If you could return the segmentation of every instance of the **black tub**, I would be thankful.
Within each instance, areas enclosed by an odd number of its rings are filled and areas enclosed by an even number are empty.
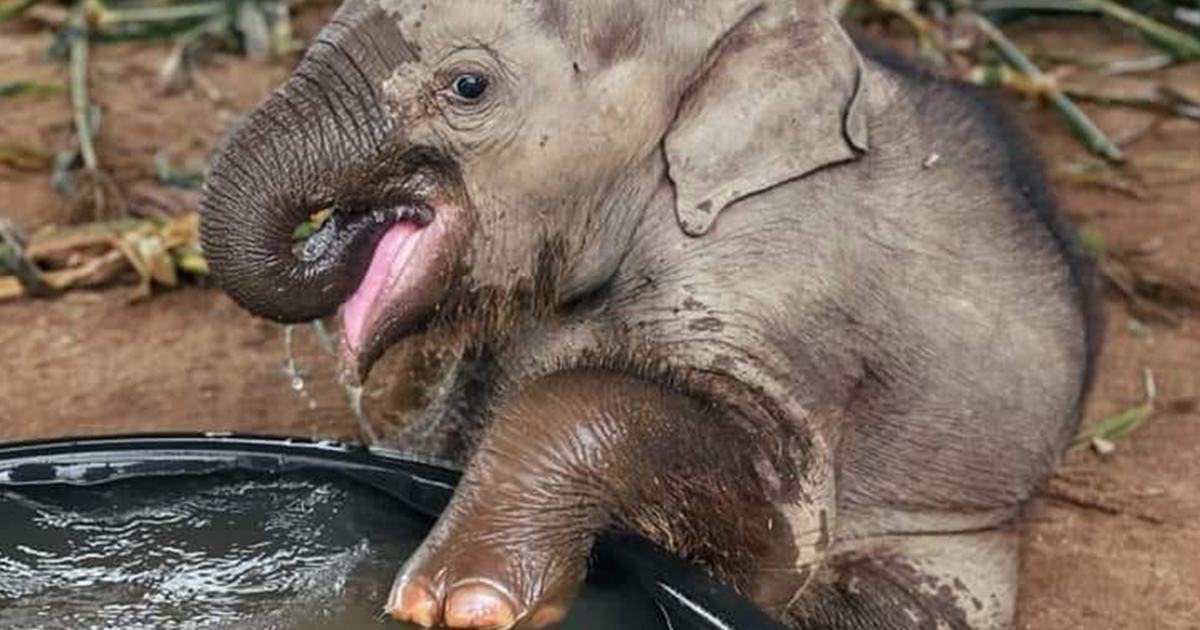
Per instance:
[[[416,462],[393,452],[328,442],[219,435],[161,435],[27,443],[0,446],[0,628],[28,630],[62,628],[162,629],[173,628],[376,628],[391,625],[378,614],[395,572],[450,498],[457,472]],[[636,537],[614,536],[601,542],[590,579],[564,628],[693,629],[782,629],[745,600],[685,563]]]

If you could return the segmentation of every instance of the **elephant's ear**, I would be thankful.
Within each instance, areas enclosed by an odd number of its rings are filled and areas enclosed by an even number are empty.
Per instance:
[[[867,122],[859,103],[864,77],[863,61],[851,39],[821,3],[805,15],[788,15],[767,24],[767,16],[750,17],[728,34],[707,71],[686,94],[679,113],[664,142],[670,176],[675,186],[677,218],[683,230],[691,236],[701,236],[711,228],[719,212],[738,200],[835,163],[851,160],[867,150]]]

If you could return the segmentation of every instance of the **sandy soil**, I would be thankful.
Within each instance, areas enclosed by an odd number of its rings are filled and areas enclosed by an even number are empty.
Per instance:
[[[76,293],[57,300],[0,304],[0,440],[151,430],[235,430],[311,436],[353,436],[356,430],[342,392],[333,382],[331,361],[318,349],[309,330],[297,331],[299,359],[309,372],[307,398],[295,394],[284,371],[283,329],[249,318],[215,291],[191,287],[134,303],[126,289]],[[1123,301],[1106,295],[1107,343],[1086,420],[1091,424],[1142,401],[1144,369],[1153,371],[1163,408],[1142,430],[1117,442],[1116,452],[1103,458],[1084,448],[1072,453],[1046,499],[1032,509],[1023,577],[1022,628],[1072,630],[1200,628],[1200,418],[1193,403],[1200,395],[1200,317],[1186,315],[1177,326],[1150,322],[1148,332],[1133,324]],[[153,189],[154,153],[163,149],[176,162],[202,162],[230,122],[256,102],[287,73],[289,61],[267,64],[219,56],[202,71],[221,97],[195,87],[171,98],[159,94],[156,75],[168,49],[160,45],[123,45],[95,50],[92,91],[106,110],[99,152],[124,192]],[[1200,282],[1200,124],[1177,120],[1155,123],[1151,114],[1088,107],[1103,127],[1131,140],[1126,149],[1140,167],[1142,197],[1091,185],[1064,183],[1059,188],[1072,221],[1104,236],[1113,247],[1145,249],[1148,261]],[[2,101],[0,141],[56,152],[71,143],[70,110],[65,98],[23,96]],[[68,206],[49,188],[47,171],[16,171],[0,165],[0,213],[28,229],[65,219]],[[6,26],[0,33],[0,82],[31,76],[61,79],[64,69],[41,60],[50,38],[43,34]],[[1090,24],[1023,28],[1022,41],[1058,41],[1060,47],[1104,44],[1113,58],[1135,57],[1140,51],[1115,34]],[[1055,171],[1089,158],[1050,111],[1026,105],[1028,121]],[[1161,75],[1104,81],[1103,87],[1133,89],[1163,79],[1192,94],[1200,93],[1200,68],[1195,64]],[[305,15],[299,32],[312,33],[322,15]],[[377,403],[383,392],[377,387],[367,396]]]

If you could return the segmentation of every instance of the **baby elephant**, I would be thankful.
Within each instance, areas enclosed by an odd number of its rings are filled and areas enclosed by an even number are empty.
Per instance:
[[[937,81],[853,42],[819,0],[347,0],[284,86],[252,113],[215,160],[204,205],[203,244],[220,284],[246,309],[277,321],[300,322],[341,312],[343,366],[362,379],[387,347],[434,339],[462,350],[429,393],[428,413],[399,446],[463,465],[466,474],[448,510],[397,579],[386,610],[417,625],[483,629],[540,628],[562,619],[585,574],[595,538],[612,527],[636,532],[703,566],[788,625],[837,630],[936,628],[992,630],[1014,625],[1020,511],[1046,480],[1073,434],[1091,370],[1095,332],[1087,313],[1089,274],[1061,226],[1044,180],[1012,124],[973,90]],[[326,208],[333,211],[315,236],[298,245],[291,239],[297,225]]]

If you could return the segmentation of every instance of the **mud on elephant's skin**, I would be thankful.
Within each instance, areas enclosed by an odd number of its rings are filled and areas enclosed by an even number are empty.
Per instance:
[[[986,630],[1012,627],[1018,547],[1017,514],[1050,474],[1074,430],[1093,361],[1088,269],[1065,235],[1036,161],[1022,148],[1018,131],[978,92],[932,79],[850,38],[817,0],[476,1],[348,0],[317,39],[291,79],[249,117],[214,162],[204,206],[203,240],[215,274],[233,298],[258,315],[291,322],[341,313],[343,362],[363,378],[386,348],[415,348],[448,367],[405,396],[424,405],[423,419],[396,437],[405,447],[464,465],[464,482],[429,538],[401,572],[386,607],[398,619],[457,628],[541,627],[561,618],[569,607],[597,532],[616,526],[640,533],[700,563],[793,626],[843,629],[944,627]],[[324,207],[335,211],[320,232],[295,253],[290,237],[297,224]]]

